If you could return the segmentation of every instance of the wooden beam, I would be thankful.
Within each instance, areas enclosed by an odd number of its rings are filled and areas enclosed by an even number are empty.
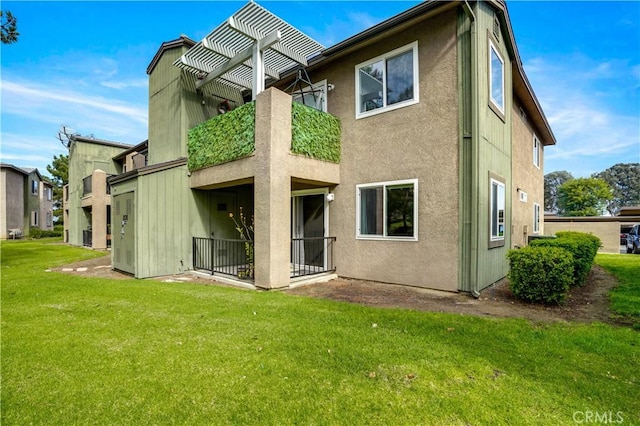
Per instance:
[[[228,21],[229,27],[238,32],[246,36],[255,40],[260,40],[266,37],[261,31],[253,27],[253,26],[231,16]],[[271,45],[271,49],[292,60],[304,66],[308,65],[306,57],[301,55],[289,48],[280,43]]]

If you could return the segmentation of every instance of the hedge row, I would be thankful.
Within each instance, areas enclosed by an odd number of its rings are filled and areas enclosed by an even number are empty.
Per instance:
[[[510,287],[515,296],[528,301],[538,301],[548,303],[561,303],[566,297],[570,286],[581,286],[585,283],[598,249],[601,245],[600,239],[591,234],[575,232],[558,232],[555,238],[533,240],[528,247],[518,250],[511,250],[508,254],[511,269],[509,275]]]
[[[59,237],[63,235],[63,230],[58,229],[50,230],[43,230],[39,228],[35,227],[31,227],[29,231],[29,237],[36,239],[54,237]]]

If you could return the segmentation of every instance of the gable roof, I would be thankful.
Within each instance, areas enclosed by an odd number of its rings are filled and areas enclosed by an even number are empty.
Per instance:
[[[310,67],[326,63],[344,55],[360,47],[364,43],[373,43],[377,38],[384,37],[387,32],[409,26],[418,21],[468,3],[460,0],[449,1],[433,0],[427,0],[419,4],[326,49],[310,61]],[[506,39],[512,52],[513,86],[514,94],[518,97],[531,120],[538,130],[538,136],[544,145],[555,145],[556,138],[525,72],[517,47],[512,26],[508,14],[507,6],[505,0],[486,0],[501,12],[499,16],[506,35]],[[297,69],[293,69],[286,73],[288,77],[295,73]]]
[[[11,164],[5,163],[0,163],[0,168],[10,169],[15,171],[23,175],[27,176],[35,172],[39,179],[39,180],[44,181],[42,176],[38,169],[37,168],[19,167]]]

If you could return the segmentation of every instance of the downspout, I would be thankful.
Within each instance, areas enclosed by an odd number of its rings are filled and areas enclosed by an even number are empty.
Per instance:
[[[471,20],[471,26],[470,30],[471,38],[471,59],[471,133],[471,162],[472,166],[471,181],[471,216],[474,220],[471,221],[471,263],[470,267],[471,293],[476,299],[480,296],[478,285],[478,253],[479,237],[478,233],[479,227],[477,219],[478,218],[479,202],[479,155],[478,151],[479,125],[478,96],[478,50],[476,18],[470,5],[467,0],[464,0],[463,8]]]

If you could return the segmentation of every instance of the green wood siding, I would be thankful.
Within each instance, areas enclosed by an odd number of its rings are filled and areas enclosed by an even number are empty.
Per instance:
[[[477,7],[478,31],[478,67],[479,131],[480,129],[478,167],[477,171],[479,200],[478,217],[478,285],[481,289],[504,277],[508,271],[507,251],[510,247],[511,225],[511,142],[512,78],[511,74],[510,55],[505,46],[505,40],[501,37],[493,44],[499,51],[504,61],[504,120],[490,107],[489,90],[489,40],[493,33],[494,11],[491,5],[480,2]],[[505,246],[489,249],[490,231],[489,225],[490,205],[490,173],[496,174],[505,179],[505,204],[507,208],[505,214]]]
[[[504,115],[498,114],[490,107],[489,86],[490,77],[489,64],[489,39],[493,37],[494,11],[490,4],[479,2],[473,8],[475,19],[475,29],[468,14],[460,7],[458,14],[458,37],[459,95],[461,103],[460,147],[460,207],[461,211],[459,239],[461,260],[459,289],[465,291],[481,290],[505,276],[508,271],[506,253],[510,246],[511,228],[511,165],[512,157],[511,124],[512,95],[511,56],[501,36],[493,40],[504,62]],[[490,174],[501,176],[505,184],[505,246],[490,248]]]
[[[194,207],[194,199],[189,188],[187,165],[144,175],[138,177],[138,189],[136,193],[136,277],[141,278],[178,273],[191,268],[190,260],[191,240],[189,220],[190,212]]]

